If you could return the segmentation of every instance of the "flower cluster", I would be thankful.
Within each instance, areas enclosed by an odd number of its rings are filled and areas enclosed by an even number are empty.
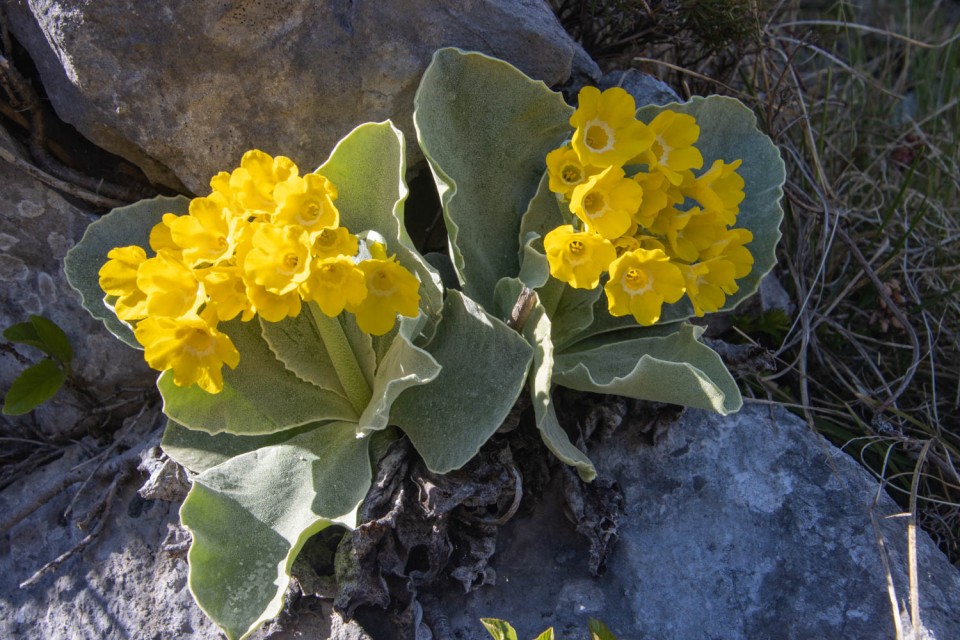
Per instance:
[[[394,325],[397,313],[410,317],[418,315],[419,280],[374,242],[364,244],[369,259],[358,259],[362,242],[340,223],[336,186],[317,172],[300,176],[297,166],[288,158],[253,150],[243,156],[239,168],[216,175],[211,181],[211,194],[191,200],[188,215],[165,214],[151,232],[149,243],[156,256],[149,257],[141,246],[113,248],[99,273],[100,284],[119,319],[135,325],[135,337],[144,346],[146,363],[159,371],[173,369],[174,382],[181,387],[196,383],[207,392],[218,393],[223,387],[222,366],[236,367],[240,356],[229,337],[217,329],[218,323],[238,317],[247,322],[257,315],[272,323],[300,313],[302,302],[314,303],[326,316],[335,317],[345,309],[355,315],[359,328],[377,336],[388,332]]]
[[[692,115],[664,110],[647,125],[636,119],[634,99],[620,87],[602,91],[588,86],[579,93],[579,105],[569,122],[576,129],[569,143],[549,153],[546,158],[550,189],[563,199],[573,216],[572,223],[552,229],[543,240],[552,276],[576,288],[594,289],[604,273],[610,274],[605,285],[609,311],[614,316],[632,315],[643,326],[658,322],[664,303],[673,304],[686,294],[698,316],[718,310],[738,288],[735,281],[749,274],[754,259],[745,245],[753,239],[750,230],[733,228],[744,196],[744,181],[737,172],[741,159],[729,163],[719,160],[697,177],[693,172],[703,167],[703,157],[695,146],[701,130]]]

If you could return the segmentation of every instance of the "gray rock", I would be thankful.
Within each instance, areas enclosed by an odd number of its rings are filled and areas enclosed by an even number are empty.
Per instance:
[[[601,619],[623,640],[810,638],[876,639],[896,636],[883,566],[870,515],[877,521],[889,559],[899,609],[909,602],[906,519],[888,517],[901,511],[857,462],[811,433],[803,422],[786,412],[749,404],[740,414],[726,418],[691,410],[653,447],[624,432],[591,454],[599,469],[617,480],[625,493],[627,512],[620,522],[620,541],[607,562],[607,574],[597,580],[588,576],[586,543],[577,537],[563,515],[558,486],[533,514],[509,523],[495,561],[498,583],[469,595],[451,594],[442,602],[456,639],[487,639],[477,620],[483,616],[512,620],[521,638],[532,637],[552,625],[560,638],[586,638],[587,617]],[[921,621],[929,636],[943,640],[960,637],[960,575],[923,532],[918,533]]]
[[[145,364],[141,353],[128,347],[112,336],[82,308],[78,294],[70,287],[63,272],[63,259],[66,253],[81,237],[94,216],[76,208],[56,192],[0,159],[0,287],[5,292],[0,299],[0,329],[28,320],[31,314],[42,315],[52,320],[66,332],[74,352],[73,367],[88,396],[68,386],[33,412],[38,427],[48,435],[67,431],[88,414],[92,404],[100,403],[114,396],[120,387],[151,387],[155,376]],[[41,358],[42,354],[34,348],[17,346],[17,355],[7,352],[0,354],[0,390],[4,394],[21,371]],[[0,128],[0,145],[19,156],[19,149]],[[4,418],[13,421],[26,418]]]
[[[134,473],[115,497],[104,528],[94,543],[33,586],[19,588],[37,569],[79,543],[85,535],[73,522],[93,511],[104,495],[111,478],[95,479],[84,487],[72,510],[76,517],[64,524],[62,515],[80,487],[76,484],[49,501],[0,540],[0,638],[77,640],[125,638],[147,640],[166,638],[195,638],[212,639],[220,637],[216,627],[194,603],[187,587],[186,561],[183,551],[167,551],[164,545],[176,541],[179,533],[178,504],[142,500],[135,491],[143,478]],[[0,492],[0,507],[6,516],[55,484],[76,465],[83,463],[92,471],[96,464],[90,462],[90,452],[97,444],[89,439],[67,449],[62,458]],[[158,440],[159,432],[154,431],[151,442]]]
[[[587,617],[601,618],[621,640],[712,638],[819,638],[870,639],[895,637],[884,569],[871,522],[871,508],[889,556],[898,609],[908,608],[906,525],[894,503],[878,490],[877,482],[849,457],[810,432],[803,422],[787,413],[753,405],[727,419],[691,409],[652,446],[626,427],[593,453],[599,469],[617,479],[625,493],[627,513],[619,522],[620,540],[601,579],[588,576],[586,545],[563,515],[560,483],[554,483],[533,515],[514,518],[503,531],[496,565],[498,583],[467,595],[451,589],[435,599],[448,628],[437,640],[489,640],[478,618],[497,617],[512,621],[521,638],[531,638],[552,624],[559,638],[585,639]],[[16,586],[44,563],[73,546],[84,534],[58,521],[74,490],[51,501],[0,540],[0,638],[170,638],[204,640],[221,637],[189,596],[175,504],[138,498],[135,489],[146,477],[133,477],[119,496],[102,536],[82,554],[28,590]],[[918,536],[921,616],[925,640],[960,638],[960,576],[922,531]],[[330,601],[297,597],[291,590],[289,612],[255,632],[252,640],[371,640],[360,628],[332,614]],[[69,449],[63,458],[0,493],[0,513],[10,513],[89,456],[90,441]],[[82,515],[104,491],[106,481],[89,484],[74,511]],[[156,431],[137,447],[145,450],[155,445]]]
[[[635,69],[612,71],[603,75],[598,86],[604,90],[613,87],[621,87],[633,96],[638,107],[649,105],[663,105],[673,102],[681,102],[680,98],[670,86],[653,76]]]
[[[792,319],[796,309],[796,305],[792,301],[791,297],[774,273],[769,273],[761,280],[759,292],[759,303],[762,312],[779,311],[783,312],[787,317]]]
[[[565,32],[544,0],[475,0],[453,3],[442,0],[410,0],[386,2],[357,2],[348,0],[237,0],[230,2],[111,0],[84,3],[73,0],[31,0],[6,4],[13,33],[32,55],[56,113],[95,143],[137,164],[155,182],[206,194],[211,175],[236,166],[243,152],[254,147],[293,158],[302,168],[313,169],[326,158],[335,141],[362,122],[392,119],[412,137],[412,99],[422,73],[436,48],[452,46],[481,51],[508,60],[533,77],[552,85],[566,80],[572,73],[594,75],[598,68]]]

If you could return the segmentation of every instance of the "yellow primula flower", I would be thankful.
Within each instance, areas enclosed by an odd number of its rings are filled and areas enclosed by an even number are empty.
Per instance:
[[[279,295],[284,295],[296,290],[308,277],[310,269],[310,244],[307,232],[301,227],[294,225],[282,227],[262,222],[256,229],[251,238],[251,247],[244,257],[243,267],[246,278],[270,292]]]
[[[219,393],[223,387],[222,366],[226,363],[232,370],[239,362],[239,353],[228,336],[209,324],[198,315],[190,314],[179,317],[152,316],[140,321],[135,330],[135,336],[144,348],[144,356],[149,366],[160,371],[173,370],[174,384],[185,388],[195,383],[207,393]]]
[[[745,197],[744,190],[745,183],[742,177],[735,171],[743,164],[741,159],[727,165],[721,160],[715,160],[710,169],[696,179],[689,187],[684,189],[686,195],[698,201],[704,209],[719,216],[720,220],[727,225],[734,225],[739,211],[739,206]]]
[[[665,175],[660,172],[655,171],[651,172],[639,172],[631,178],[641,186],[643,195],[639,208],[632,218],[644,229],[650,229],[659,214],[668,207],[681,203],[684,197],[676,187],[668,181]]]
[[[686,294],[692,304],[694,312],[698,317],[703,317],[705,313],[712,313],[718,311],[725,303],[726,295],[734,293],[739,289],[735,281],[735,268],[732,262],[721,259],[714,259],[692,265],[681,265],[686,287]]]
[[[304,300],[316,302],[324,314],[330,317],[334,317],[340,314],[346,306],[358,307],[367,295],[367,278],[365,272],[356,265],[349,256],[335,256],[314,261],[309,278],[300,286]]]
[[[583,165],[579,156],[570,145],[566,145],[549,153],[546,157],[546,162],[549,179],[549,187],[551,191],[559,194],[569,200],[574,188],[584,182],[591,176],[598,172],[597,168]]]
[[[168,251],[161,251],[154,257],[146,260],[138,267],[137,286],[146,296],[146,311],[149,316],[177,317],[196,312],[206,299],[203,287],[192,270],[184,264],[176,253]]]
[[[565,225],[552,230],[544,237],[543,242],[552,276],[576,288],[589,289],[597,287],[601,274],[605,272],[610,263],[617,257],[617,251],[612,243],[596,233],[588,232],[576,232],[571,225]]]
[[[296,225],[305,229],[312,237],[322,232],[324,228],[335,227],[339,225],[339,213],[332,201],[337,198],[337,190],[331,182],[322,175],[311,173],[302,177],[293,176],[277,185],[274,194],[277,204],[277,210],[273,218],[274,223],[280,225]]]
[[[702,210],[698,207],[692,207],[689,211],[690,217],[684,227],[680,230],[674,243],[688,248],[688,253],[681,257],[688,262],[694,262],[699,259],[703,259],[703,253],[706,251],[727,234],[727,228],[717,214],[711,211]]]
[[[622,88],[614,87],[601,92],[596,87],[584,87],[579,93],[577,109],[570,119],[570,125],[576,128],[571,143],[583,164],[597,167],[622,166],[629,160],[647,151],[653,142],[654,136],[647,126],[635,119],[636,109],[634,98]]]
[[[106,294],[117,298],[113,304],[115,313],[122,320],[128,321],[140,319],[146,316],[146,295],[137,287],[137,275],[140,265],[147,260],[146,253],[141,247],[134,245],[125,247],[114,248],[107,253],[108,260],[99,271],[99,284]]]
[[[231,259],[236,248],[237,236],[236,230],[242,221],[231,214],[226,202],[222,195],[214,193],[210,196],[191,200],[188,215],[174,217],[169,219],[164,215],[164,223],[169,229],[173,243],[181,248],[181,255],[184,262],[191,267],[196,267],[202,264],[214,264]]]
[[[312,249],[313,256],[319,259],[331,258],[338,256],[353,256],[357,254],[359,246],[358,238],[353,235],[344,227],[323,229],[314,239]]]
[[[177,214],[165,213],[162,217],[161,222],[157,223],[151,230],[149,237],[149,245],[156,254],[162,250],[180,252],[181,248],[173,239],[170,226],[174,220],[178,218]]]
[[[644,192],[637,182],[627,178],[620,167],[612,166],[591,177],[584,183],[574,188],[569,208],[588,228],[611,240],[616,238],[628,231],[633,223],[633,215],[638,210]]]
[[[245,279],[246,289],[246,295],[255,313],[265,320],[272,322],[279,322],[287,317],[297,317],[302,310],[302,299],[299,291],[295,289],[287,293],[279,295],[267,290],[265,287]]]
[[[221,266],[200,270],[196,273],[201,281],[208,296],[207,308],[212,309],[219,321],[228,321],[241,314],[241,321],[249,321],[255,316],[255,309],[247,294],[247,285],[244,281],[242,269],[238,266]]]
[[[366,280],[367,295],[359,305],[347,304],[346,309],[355,314],[357,323],[361,330],[372,335],[382,335],[390,331],[396,322],[396,313],[409,317],[416,317],[419,312],[419,280],[394,259],[371,259],[360,262],[358,266],[364,273]]]
[[[623,254],[610,265],[610,277],[605,287],[610,315],[616,316],[632,315],[640,325],[648,326],[656,323],[660,319],[663,303],[675,303],[682,297],[685,290],[684,278],[679,268],[671,262],[668,256],[660,250],[637,249]]]
[[[702,168],[703,160],[701,153],[693,146],[699,138],[700,129],[691,115],[665,110],[658,114],[648,125],[654,136],[654,140],[649,150],[636,159],[640,162],[646,162],[652,170],[662,172],[673,185],[681,184],[684,171]]]
[[[704,261],[716,258],[722,258],[731,262],[735,269],[735,277],[740,280],[751,272],[754,259],[750,251],[744,246],[753,240],[753,232],[743,228],[725,230],[707,249],[701,251],[700,259]]]
[[[612,241],[612,246],[613,244],[617,258],[627,252],[641,248],[640,240],[633,235],[624,235]]]
[[[216,177],[212,183],[214,190],[232,194],[241,209],[246,210],[249,215],[270,215],[276,211],[276,202],[274,198],[274,191],[278,184],[298,175],[299,170],[292,160],[283,156],[273,157],[259,150],[252,150],[245,153],[241,160],[240,166],[231,173],[228,181],[224,184],[222,177]]]
[[[667,253],[672,257],[688,262],[695,262],[699,256],[697,249],[683,234],[684,229],[688,225],[694,214],[699,213],[699,209],[695,208],[688,211],[680,211],[673,207],[669,207],[659,214],[649,229],[666,240]]]

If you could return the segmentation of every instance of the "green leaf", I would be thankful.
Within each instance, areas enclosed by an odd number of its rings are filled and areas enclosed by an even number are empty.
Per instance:
[[[393,404],[403,391],[412,387],[425,384],[435,379],[442,368],[430,353],[414,345],[413,340],[416,336],[417,323],[411,318],[401,318],[399,330],[390,346],[380,360],[372,387],[371,399],[359,420],[358,433],[367,433],[384,429],[390,424],[390,413]]]
[[[372,479],[366,439],[356,439],[354,423],[332,423],[312,430],[280,444],[261,448],[231,459],[198,475],[181,509],[181,520],[194,537],[189,553],[189,588],[203,611],[222,628],[230,640],[246,637],[261,624],[280,613],[293,561],[308,538],[338,519],[352,520],[352,513],[364,496]]]
[[[21,415],[29,412],[42,403],[53,397],[62,386],[66,378],[64,371],[53,361],[49,359],[43,359],[37,364],[26,369],[13,381],[5,398],[2,413],[6,415]]]
[[[259,323],[234,321],[221,325],[220,329],[230,336],[242,357],[236,369],[224,369],[224,388],[220,394],[209,394],[195,385],[186,388],[175,386],[170,370],[159,376],[158,387],[164,399],[164,414],[189,428],[216,434],[224,432],[236,435],[264,435],[282,431],[312,422],[332,420],[356,421],[358,416],[347,399],[336,393],[305,382],[289,371],[275,357],[261,337]]]
[[[553,627],[550,627],[538,636],[533,640],[554,640],[554,634]]]
[[[575,467],[581,478],[588,483],[596,477],[596,469],[588,457],[573,444],[558,420],[552,400],[554,356],[554,345],[551,337],[552,329],[550,320],[543,305],[537,301],[523,328],[523,336],[533,348],[532,368],[528,380],[529,392],[534,409],[537,427],[547,448],[564,463]],[[497,286],[497,305],[502,315],[508,312],[516,300],[523,286],[518,279],[504,279]]]
[[[593,618],[589,618],[588,624],[588,628],[591,634],[591,640],[618,640],[604,623]]]
[[[170,458],[194,473],[201,473],[234,457],[268,446],[279,444],[320,426],[320,423],[311,423],[287,430],[263,436],[240,436],[224,433],[214,435],[201,431],[190,429],[172,420],[168,420],[160,445]]]
[[[436,378],[429,383],[407,389],[396,399],[391,410],[391,421],[405,432],[430,469],[436,473],[444,473],[460,467],[470,460],[502,423],[522,389],[533,351],[522,337],[458,291],[448,290],[442,319],[432,340],[423,347],[442,367]]]
[[[180,196],[174,198],[159,197],[116,209],[89,225],[79,243],[68,252],[64,260],[65,273],[70,284],[81,296],[82,305],[95,318],[102,321],[109,331],[135,349],[143,349],[136,340],[130,327],[116,317],[112,309],[104,303],[104,293],[99,285],[99,270],[107,260],[107,253],[114,248],[134,245],[138,245],[149,251],[149,233],[153,226],[160,222],[164,213],[187,214],[190,200]]]
[[[742,399],[737,385],[717,354],[698,340],[704,328],[682,323],[663,327],[653,327],[620,333],[609,333],[578,343],[570,350],[555,356],[554,382],[577,390],[604,393],[712,410],[724,415],[735,412],[742,406]]]
[[[338,190],[339,196],[335,203],[341,215],[341,223],[354,233],[373,229],[385,237],[389,253],[395,253],[399,262],[418,276],[421,282],[421,306],[429,316],[438,315],[442,306],[442,291],[439,274],[423,258],[415,248],[404,226],[404,203],[409,192],[405,183],[406,160],[404,135],[389,121],[381,123],[367,123],[359,126],[342,139],[333,150],[330,157],[317,171],[332,181]]]
[[[4,338],[11,342],[31,346],[46,352],[44,343],[32,322],[24,322],[12,325],[6,328],[3,332]]]
[[[279,322],[271,322],[260,319],[261,335],[273,354],[285,367],[299,379],[321,388],[345,397],[345,392],[333,366],[330,356],[314,325],[309,312],[305,309],[296,317],[289,317]]]
[[[495,640],[517,640],[516,630],[507,622],[503,620],[492,618],[484,618],[480,621]]]
[[[31,315],[31,322],[37,334],[43,345],[42,350],[49,355],[55,358],[65,365],[69,365],[73,357],[73,351],[67,336],[61,328],[49,319],[38,315]]]
[[[420,83],[415,99],[414,121],[421,147],[431,167],[439,191],[455,265],[465,293],[487,309],[492,309],[495,285],[503,277],[515,277],[519,271],[518,242],[521,215],[525,212],[544,170],[546,155],[572,134],[568,123],[572,110],[558,93],[552,92],[541,82],[532,80],[507,63],[487,56],[448,48],[436,52]]]

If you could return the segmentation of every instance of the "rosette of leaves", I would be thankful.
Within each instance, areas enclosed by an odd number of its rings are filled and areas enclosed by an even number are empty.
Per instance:
[[[597,474],[591,462],[571,441],[558,421],[550,395],[553,385],[701,408],[725,414],[737,411],[743,402],[736,384],[717,354],[698,340],[703,330],[686,322],[694,313],[687,299],[666,308],[658,324],[640,328],[631,317],[611,318],[600,290],[573,289],[550,277],[542,241],[549,230],[565,223],[565,215],[545,176],[545,155],[570,137],[572,108],[556,93],[501,60],[449,48],[436,52],[416,94],[414,118],[419,140],[438,187],[449,236],[453,266],[464,292],[497,317],[506,318],[525,287],[537,292],[522,332],[535,352],[528,382],[539,428],[547,447],[588,481]],[[678,104],[640,107],[636,117],[647,124],[665,108],[695,116],[702,132],[697,144],[707,167],[716,159],[744,161],[738,171],[746,183],[737,223],[754,233],[749,248],[755,260],[751,274],[737,282],[740,290],[727,298],[722,310],[732,309],[758,289],[761,278],[773,267],[783,212],[780,203],[785,172],[779,153],[768,137],[757,129],[755,115],[737,100],[715,96]]]
[[[241,353],[240,365],[224,372],[224,391],[213,396],[196,387],[176,387],[168,370],[157,382],[169,421],[161,443],[166,453],[194,473],[193,486],[180,511],[183,524],[191,531],[189,587],[198,603],[231,640],[244,637],[280,612],[292,564],[306,539],[334,522],[354,525],[355,510],[369,488],[376,459],[399,429],[408,436],[431,470],[441,473],[463,466],[500,425],[522,389],[534,351],[527,341],[460,291],[443,291],[438,275],[415,250],[404,227],[405,152],[403,135],[389,122],[362,124],[345,137],[318,171],[338,186],[340,219],[353,230],[373,230],[402,265],[420,278],[420,316],[402,319],[389,334],[373,337],[359,330],[349,313],[337,318],[344,340],[324,341],[307,312],[277,323],[235,320],[220,326]],[[85,308],[121,340],[140,349],[129,326],[117,319],[105,303],[97,274],[111,248],[133,244],[147,248],[150,230],[165,213],[186,214],[188,199],[160,197],[115,210],[93,224],[65,260],[68,279],[81,294]],[[363,380],[339,374],[345,364]],[[367,397],[361,411],[351,399]]]

